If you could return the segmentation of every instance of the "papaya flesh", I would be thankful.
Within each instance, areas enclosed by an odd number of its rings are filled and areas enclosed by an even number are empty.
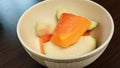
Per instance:
[[[58,21],[58,23],[56,27],[54,32],[53,33],[52,37],[51,38],[52,43],[53,43],[58,46],[65,48],[70,46],[78,41],[83,34],[87,31],[91,23],[89,20],[83,17],[68,13],[63,13]]]

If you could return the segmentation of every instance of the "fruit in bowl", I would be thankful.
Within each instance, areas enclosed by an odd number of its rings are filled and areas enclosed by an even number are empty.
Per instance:
[[[21,17],[18,23],[17,28],[17,34],[20,41],[27,52],[32,58],[41,64],[51,68],[57,68],[55,67],[66,68],[79,68],[84,67],[90,64],[96,60],[104,51],[107,47],[113,35],[114,29],[114,25],[113,20],[111,16],[107,10],[103,7],[96,3],[91,1],[92,0],[48,0],[39,3],[33,6],[24,13]],[[97,41],[97,45],[95,45],[95,48],[90,51],[83,54],[77,55],[65,55],[65,53],[61,52],[67,57],[62,57],[62,58],[58,56],[54,57],[55,56],[49,53],[49,56],[47,51],[47,54],[45,49],[46,47],[48,51],[50,50],[52,54],[53,53],[54,53],[51,47],[53,46],[56,50],[58,48],[62,49],[64,48],[59,46],[62,46],[60,45],[56,45],[54,41],[51,41],[53,37],[53,39],[56,38],[56,35],[54,38],[53,36],[57,29],[59,27],[55,27],[59,24],[59,20],[60,18],[63,11],[64,10],[62,10],[58,16],[60,16],[58,19],[56,19],[57,13],[55,12],[60,11],[56,9],[60,9],[60,10],[64,8],[65,9],[64,13],[67,13],[72,14],[76,16],[80,16],[85,18],[91,22],[91,24],[92,24],[91,20],[97,22],[97,21],[99,22],[99,26],[96,28],[94,27],[94,29],[87,29],[83,35],[73,44],[68,46],[69,47],[64,47],[67,51],[68,54],[69,52],[66,48],[75,47],[76,43],[78,43],[81,38],[82,40],[83,36],[89,36],[93,39]],[[62,39],[68,38],[73,38],[75,35],[73,37],[70,36],[72,35],[74,34],[79,27],[74,30],[73,28],[73,32],[71,32],[69,37],[69,34],[64,34],[64,37],[60,36],[57,36],[58,37],[62,37]],[[36,21],[38,22],[38,26],[43,27],[44,27],[45,31],[41,28],[36,28]],[[37,34],[36,30],[34,29],[38,29],[42,30],[43,33]],[[51,24],[54,27],[52,28],[51,29]],[[81,50],[85,48],[80,47],[78,48],[82,48]],[[61,32],[60,30],[60,33],[64,33],[63,31]],[[93,27],[94,25],[95,27],[95,24],[91,26]],[[48,43],[50,47],[51,46],[50,48],[48,46]],[[72,54],[73,51],[71,50],[72,52],[70,53]],[[43,44],[43,46],[41,45],[39,44]],[[73,50],[77,50],[79,49],[75,49]],[[78,51],[75,51],[76,52],[79,53]],[[42,41],[43,43],[39,42]],[[45,26],[42,25],[46,24],[45,25]],[[47,28],[45,27],[46,25],[47,27]],[[43,51],[43,53],[40,52]],[[49,29],[51,30],[46,30]],[[38,35],[37,37],[36,34]],[[66,21],[68,21],[67,19]],[[106,26],[107,24],[107,28]],[[67,30],[66,28],[65,30]],[[59,44],[58,42],[57,44]],[[61,56],[63,56],[62,54]],[[67,43],[68,45],[68,42]],[[45,48],[44,47],[45,45]]]
[[[90,31],[92,31],[96,27],[98,23],[94,21],[88,19],[84,17],[76,15],[64,10],[60,9],[56,11],[56,15],[58,22],[57,20],[57,24],[49,24],[41,23],[37,22],[36,27],[36,32],[38,36],[40,39],[40,47],[41,53],[49,56],[58,57],[65,57],[78,56],[89,52],[93,50],[97,47],[96,40],[90,33]]]

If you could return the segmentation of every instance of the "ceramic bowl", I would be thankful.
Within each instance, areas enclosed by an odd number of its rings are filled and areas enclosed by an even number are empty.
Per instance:
[[[25,12],[23,14],[19,20],[17,26],[17,34],[19,39],[22,44],[22,45],[29,55],[35,60],[39,63],[50,68],[79,68],[84,67],[90,64],[96,60],[104,51],[107,47],[113,35],[114,29],[113,19],[112,18],[110,14],[105,8],[98,4],[92,1],[86,0],[47,0],[38,3],[31,7]],[[40,51],[39,43],[39,39],[36,35],[35,29],[36,21],[38,20],[42,22],[56,23],[56,16],[55,16],[57,8],[58,9],[65,9],[69,11],[74,13],[75,14],[82,16],[95,21],[99,22],[99,26],[94,30],[92,32],[92,36],[93,34],[96,38],[98,42],[98,47],[94,50],[90,52],[83,55],[67,58],[58,58],[52,57],[45,55],[41,54]]]

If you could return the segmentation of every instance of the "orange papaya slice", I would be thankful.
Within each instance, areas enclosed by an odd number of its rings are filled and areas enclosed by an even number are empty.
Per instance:
[[[54,43],[54,44],[64,48],[67,47],[68,47],[77,42],[80,38],[88,29],[91,23],[89,20],[83,17],[68,13],[63,13],[60,18],[54,32],[52,37],[51,38],[52,43]]]
[[[46,34],[42,36],[39,38],[39,39],[41,51],[42,54],[44,54],[44,45],[42,45],[50,40],[52,35],[50,34]]]

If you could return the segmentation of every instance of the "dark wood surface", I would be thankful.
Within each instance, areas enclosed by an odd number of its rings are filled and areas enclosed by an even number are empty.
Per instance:
[[[28,8],[38,2],[43,1],[41,0],[0,0],[0,68],[47,68],[39,64],[30,57],[25,51],[21,45],[21,44],[18,39],[16,32],[16,28],[17,22],[22,13]],[[104,7],[110,12],[114,20],[115,28],[114,35],[108,47],[105,51],[95,62],[85,68],[120,68],[120,36],[120,0],[97,0],[97,3],[101,4]]]

